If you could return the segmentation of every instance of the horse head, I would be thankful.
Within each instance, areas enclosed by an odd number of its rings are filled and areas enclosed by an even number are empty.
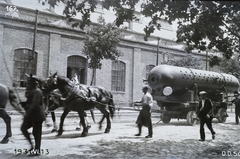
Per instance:
[[[75,86],[73,82],[68,78],[63,76],[59,76],[57,73],[57,72],[52,75],[48,77],[47,82],[46,87],[49,92],[54,90],[57,89],[60,91],[63,97],[68,95],[68,91],[69,93]]]
[[[49,76],[46,80],[43,86],[43,90],[44,89],[48,92],[50,92],[54,90],[54,89],[58,89],[57,84],[58,86],[58,77],[57,72],[55,73],[54,74]]]

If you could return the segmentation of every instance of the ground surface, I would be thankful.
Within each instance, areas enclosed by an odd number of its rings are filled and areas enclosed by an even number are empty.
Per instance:
[[[234,113],[229,112],[229,116],[227,119],[226,123],[219,123],[215,118],[213,121],[213,127],[216,132],[216,139],[212,141],[210,132],[205,125],[206,139],[205,143],[198,141],[199,137],[199,126],[198,122],[195,126],[188,126],[185,120],[172,119],[169,124],[158,123],[159,119],[159,115],[155,113],[152,114],[153,128],[154,133],[153,138],[149,139],[144,138],[147,133],[147,127],[143,127],[143,131],[142,136],[138,137],[133,136],[138,132],[135,121],[139,112],[133,111],[124,111],[120,110],[116,115],[112,122],[112,128],[110,134],[103,134],[104,130],[99,131],[98,124],[94,124],[90,119],[92,126],[87,137],[80,137],[80,131],[76,131],[75,128],[79,120],[76,116],[76,114],[70,114],[65,121],[63,136],[56,137],[56,133],[51,133],[52,127],[46,127],[45,123],[43,126],[42,147],[42,154],[39,156],[31,156],[25,153],[24,155],[24,149],[28,149],[29,145],[20,131],[20,128],[22,121],[21,115],[16,114],[11,114],[12,120],[12,126],[13,136],[8,144],[0,144],[0,159],[17,158],[24,158],[28,157],[44,159],[53,158],[58,159],[89,158],[99,159],[114,158],[135,159],[158,158],[180,159],[184,158],[188,159],[193,158],[240,158],[240,125],[236,125],[235,122]],[[3,138],[5,131],[5,125],[2,119],[0,125],[0,138]],[[100,118],[96,111],[96,120],[98,121]],[[59,124],[60,113],[57,117],[57,120]],[[102,127],[106,127],[105,123]]]

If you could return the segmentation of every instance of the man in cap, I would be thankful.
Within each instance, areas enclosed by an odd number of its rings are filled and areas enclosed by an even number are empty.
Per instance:
[[[237,91],[233,93],[235,94],[234,95],[235,99],[232,101],[235,105],[235,120],[236,124],[239,124],[240,112],[240,101],[239,92]]]
[[[38,85],[38,79],[35,77],[31,75],[27,78],[27,84],[26,91],[25,95],[27,99],[26,104],[26,114],[24,118],[23,123],[21,127],[21,130],[26,139],[28,140],[31,146],[30,151],[30,155],[33,151],[32,150],[34,149],[33,144],[31,140],[30,135],[28,131],[28,129],[32,127],[32,133],[34,137],[35,143],[35,149],[34,153],[36,154],[40,154],[41,141],[42,131],[42,124],[46,117],[45,116],[45,107],[43,103],[43,95],[41,90],[37,87]]]
[[[152,138],[153,132],[152,128],[151,113],[151,108],[153,105],[153,100],[152,96],[148,91],[151,89],[147,86],[143,86],[142,91],[143,91],[143,95],[141,101],[139,102],[135,102],[135,104],[140,103],[142,106],[142,108],[137,119],[136,124],[138,125],[139,133],[134,136],[140,136],[141,134],[142,125],[148,127],[148,136],[147,134],[146,138]]]
[[[212,107],[213,109],[212,103],[210,99],[206,98],[207,94],[208,93],[204,91],[200,91],[202,92],[199,92],[200,98],[199,105],[197,109],[197,113],[200,120],[200,138],[202,138],[198,141],[205,141],[205,135],[204,126],[205,122],[208,128],[211,132],[212,136],[212,139],[215,139],[215,132],[212,127],[212,118],[213,120],[212,113]]]

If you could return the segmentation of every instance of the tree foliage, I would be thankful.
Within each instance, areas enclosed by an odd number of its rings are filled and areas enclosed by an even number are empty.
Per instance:
[[[194,0],[196,1],[188,0],[181,1],[173,0],[172,1],[166,0],[103,0],[101,1],[103,8],[107,9],[114,8],[116,15],[115,23],[118,27],[122,25],[124,21],[132,20],[137,17],[134,16],[135,6],[138,2],[141,3],[142,10],[141,13],[146,16],[151,17],[151,20],[144,29],[146,35],[145,40],[157,29],[161,29],[161,25],[157,21],[163,19],[171,24],[174,21],[178,21],[177,42],[185,42],[190,48],[202,51],[209,49],[215,48],[222,52],[228,60],[232,56],[233,52],[239,52],[240,28],[240,3],[237,1],[204,1]],[[90,25],[90,14],[94,11],[99,0],[48,0],[37,0],[46,3],[46,2],[53,6],[63,1],[66,5],[66,7],[63,12],[68,18],[73,17],[78,13],[82,13],[82,21],[79,27],[82,28],[86,25]]]
[[[212,56],[211,58],[210,56],[209,65],[211,67],[212,67],[216,65],[218,65],[219,66],[222,60],[220,60],[222,59],[217,56]]]
[[[230,59],[225,59],[227,58],[222,59],[221,63],[220,61],[220,66],[223,72],[228,74],[232,74],[233,75],[239,79],[240,79],[240,61],[239,56],[237,57],[238,56],[234,56]]]
[[[89,68],[96,69],[101,69],[102,64],[100,60],[106,59],[115,60],[120,56],[123,54],[116,48],[121,40],[121,29],[115,27],[115,25],[111,23],[106,24],[104,20],[100,17],[98,21],[103,25],[93,27],[88,30],[85,36],[83,51],[83,52],[87,57],[89,60]]]
[[[176,59],[172,58],[169,58],[172,60],[169,60],[166,62],[163,63],[166,64],[176,66],[189,68],[198,69],[202,69],[202,63],[199,61],[202,61],[198,58],[194,57],[190,54],[186,54],[188,55],[181,58]]]

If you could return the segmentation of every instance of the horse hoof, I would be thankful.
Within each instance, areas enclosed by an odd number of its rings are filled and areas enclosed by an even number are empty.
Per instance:
[[[62,135],[63,134],[58,133],[57,135],[58,137]]]
[[[82,132],[81,137],[86,137],[87,135],[86,131],[85,133],[83,133]]]
[[[91,127],[91,125],[87,125],[87,126],[88,131]]]
[[[58,131],[58,132],[57,136],[61,136],[63,132],[64,131]]]
[[[7,144],[9,142],[9,138],[4,138],[0,143],[3,144]]]
[[[104,134],[105,133],[109,133],[111,131],[109,130],[105,130]]]
[[[56,132],[57,132],[57,129],[52,129],[51,133]]]
[[[77,126],[75,130],[80,131],[82,129],[78,127]]]

